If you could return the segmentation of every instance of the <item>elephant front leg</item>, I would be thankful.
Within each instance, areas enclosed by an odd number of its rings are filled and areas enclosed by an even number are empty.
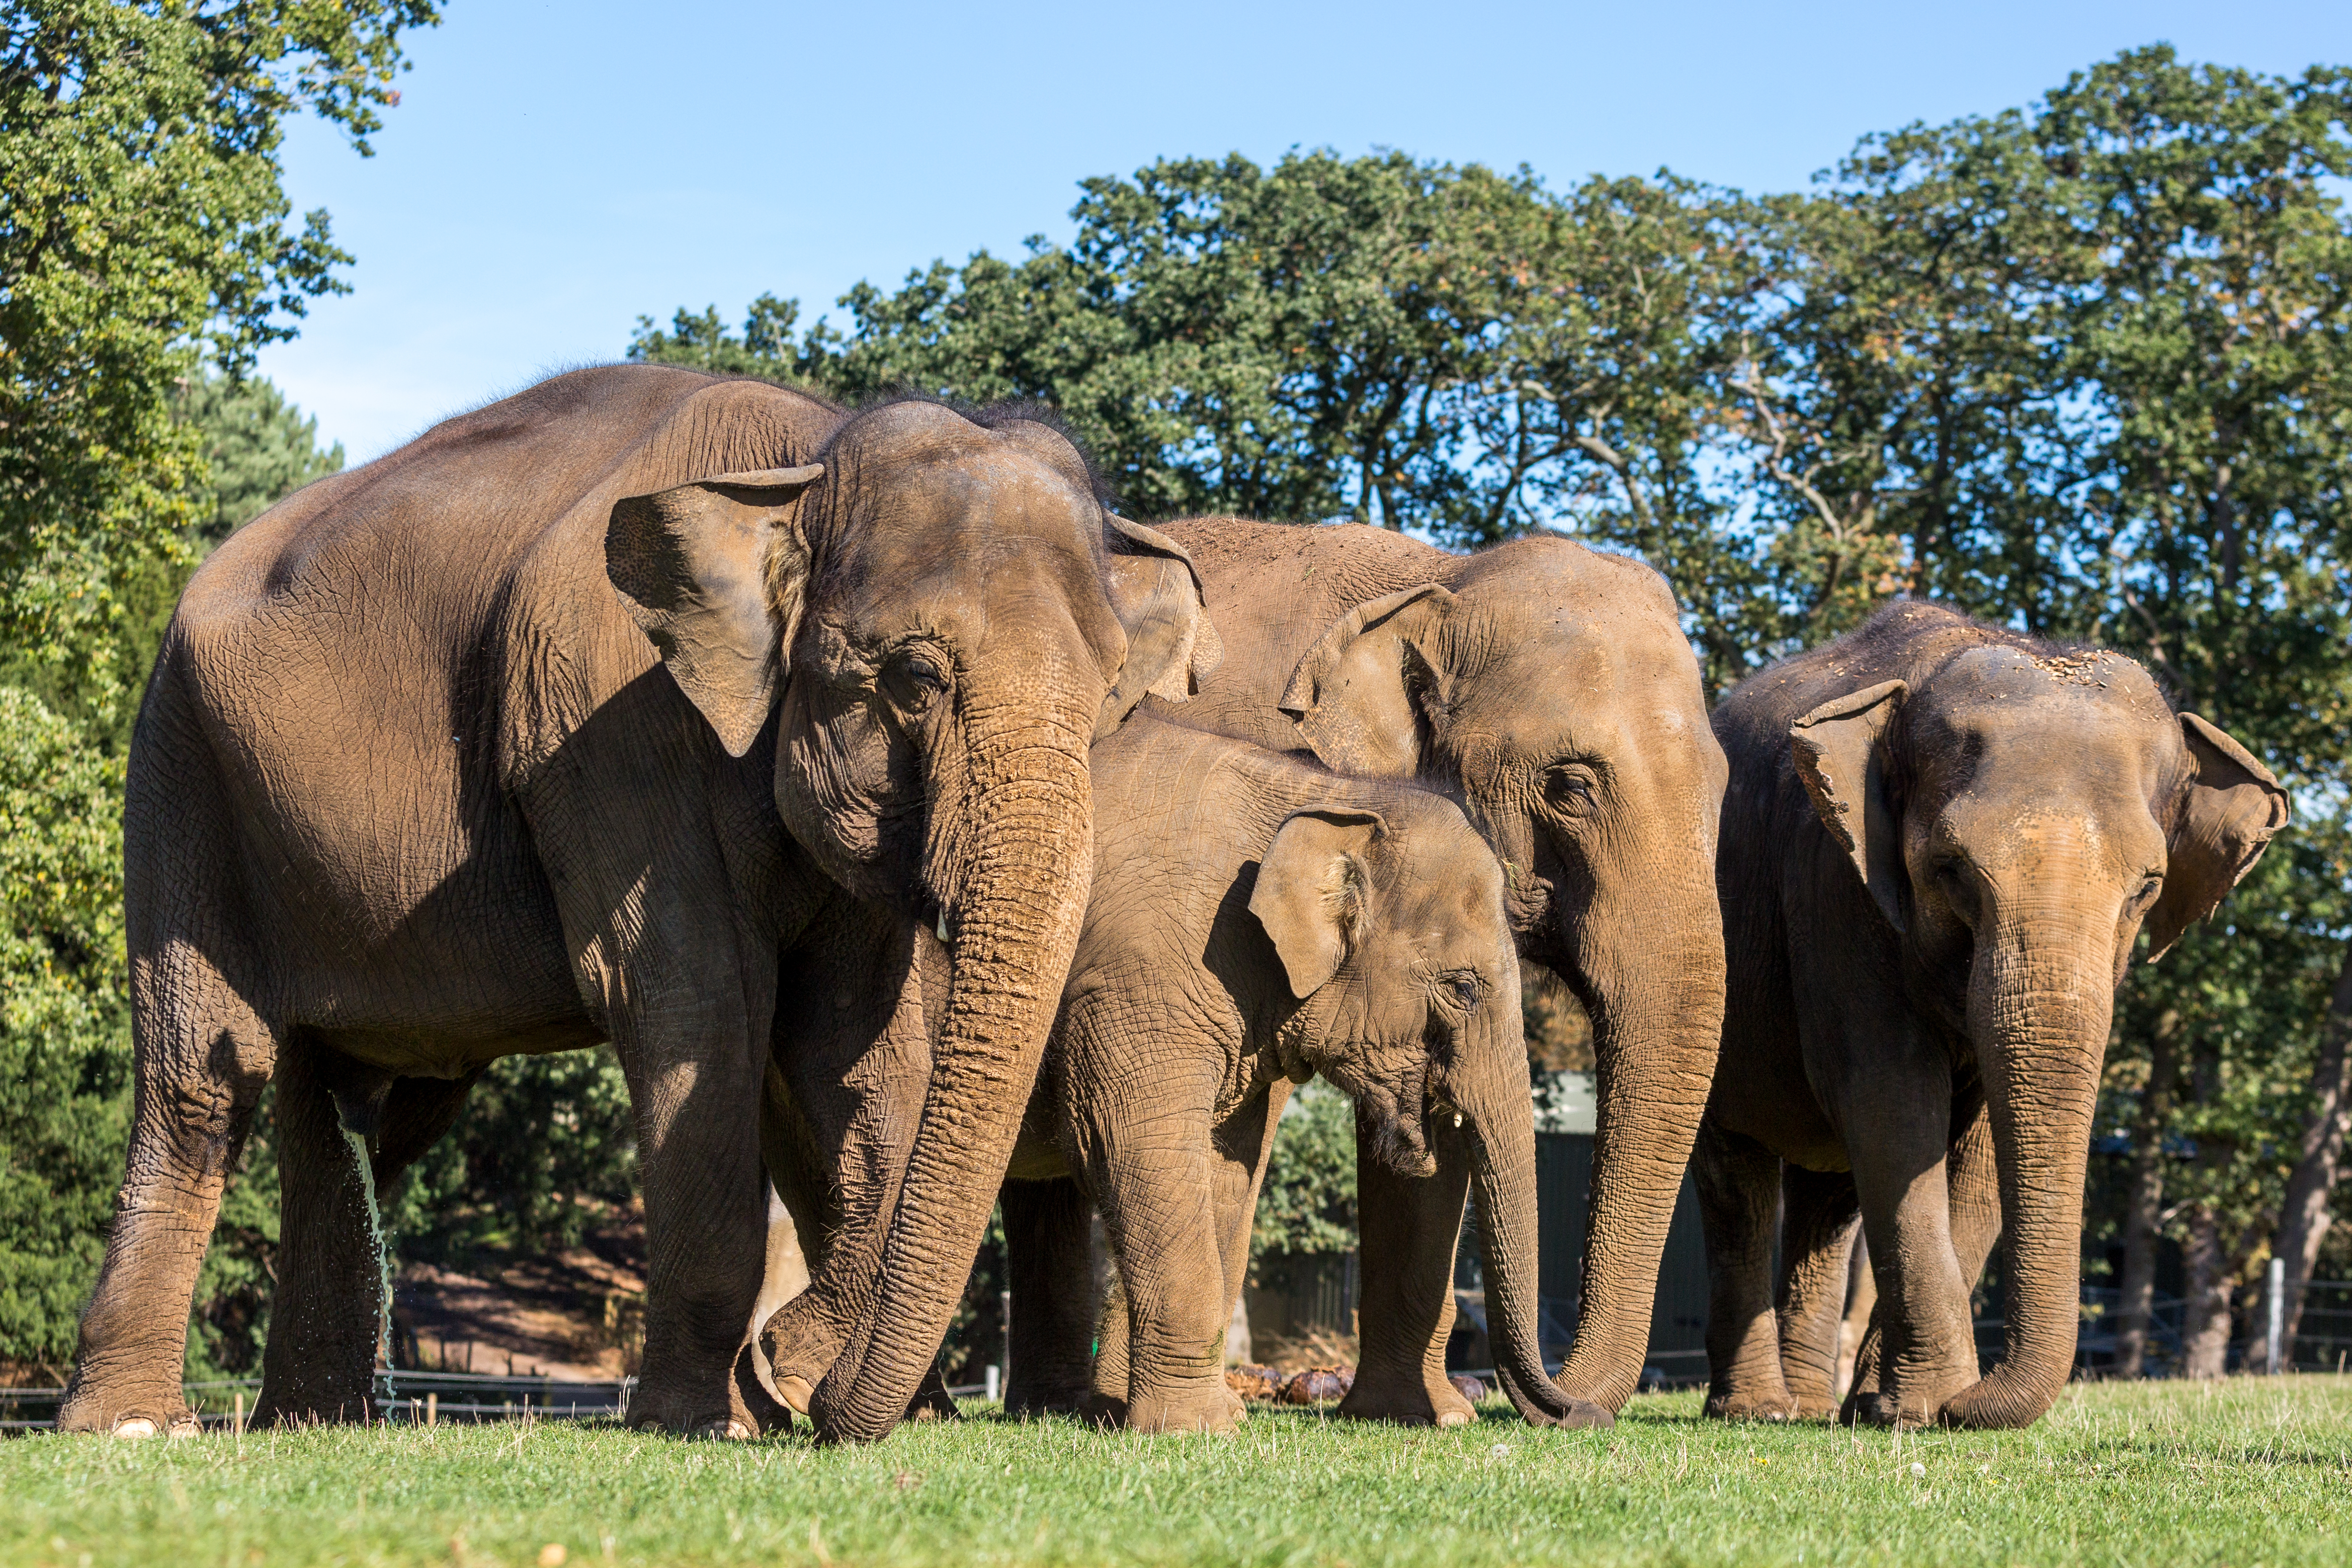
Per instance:
[[[1223,1336],[1231,1305],[1224,1286],[1211,1173],[1210,1129],[1205,1107],[1196,1113],[1165,1112],[1141,1119],[1140,1126],[1103,1127],[1092,1179],[1119,1262],[1119,1291],[1128,1320],[1125,1421],[1129,1429],[1150,1432],[1231,1431],[1236,1419],[1235,1404],[1223,1380]]]
[[[643,1367],[628,1409],[631,1425],[686,1433],[749,1437],[761,1430],[764,1400],[741,1355],[765,1266],[767,1192],[759,1136],[760,1065],[743,1031],[719,1027],[690,1035],[721,1042],[719,1049],[689,1051],[670,1019],[658,1019],[620,1051],[635,1110],[647,1248],[646,1336]]]
[[[1845,1419],[1916,1427],[1934,1421],[1951,1396],[1978,1382],[1979,1370],[1969,1306],[1969,1288],[1954,1248],[1943,1129],[1882,1124],[1866,1152],[1858,1149],[1854,1173],[1879,1298],[1873,1318],[1878,1339],[1875,1392],[1859,1386],[1848,1396]]]
[[[1782,1186],[1781,1270],[1779,1294],[1780,1354],[1783,1375],[1799,1419],[1824,1419],[1835,1414],[1838,1401],[1832,1388],[1853,1243],[1859,1222],[1858,1201],[1850,1174],[1817,1173],[1790,1164],[1783,1168]]]
[[[1428,1178],[1402,1177],[1372,1155],[1375,1129],[1360,1107],[1358,1113],[1359,1219],[1360,1231],[1359,1363],[1353,1385],[1339,1409],[1345,1416],[1416,1425],[1456,1426],[1475,1420],[1475,1407],[1448,1380],[1444,1355],[1454,1321],[1454,1268],[1471,1174],[1465,1153],[1456,1140],[1439,1139],[1437,1174]]]
[[[1784,1379],[1771,1285],[1771,1258],[1781,1166],[1778,1155],[1748,1137],[1726,1130],[1711,1113],[1700,1124],[1690,1166],[1701,1209],[1710,1287],[1706,1347],[1711,1375],[1705,1413],[1725,1419],[1786,1420],[1796,1407]]]

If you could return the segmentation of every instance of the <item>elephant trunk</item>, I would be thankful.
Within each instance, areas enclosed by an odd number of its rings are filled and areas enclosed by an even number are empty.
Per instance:
[[[1580,1306],[1574,1344],[1558,1380],[1566,1393],[1614,1411],[1635,1391],[1647,1353],[1654,1294],[1667,1235],[1711,1082],[1719,1047],[1725,993],[1725,967],[1719,906],[1712,880],[1679,886],[1675,877],[1644,883],[1640,911],[1592,910],[1572,953],[1594,1036],[1598,1102]]]
[[[2018,1428],[2045,1414],[2071,1374],[2079,1321],[2080,1226],[2089,1137],[2112,1008],[2111,939],[2075,928],[2076,921],[1995,925],[1979,943],[1969,992],[1968,1026],[1976,1046],[1988,1102],[2003,1214],[2009,1295],[2003,1356],[1990,1375],[1949,1401],[1941,1415],[1948,1425]]]
[[[1538,1249],[1535,1137],[1525,1048],[1514,996],[1492,1011],[1508,1016],[1486,1027],[1497,1039],[1476,1054],[1473,1071],[1458,1075],[1448,1094],[1463,1115],[1470,1153],[1484,1267],[1487,1327],[1500,1385],[1525,1418],[1539,1425],[1607,1427],[1614,1424],[1610,1410],[1568,1395],[1546,1375],[1539,1343]]]
[[[1091,796],[1086,747],[1095,712],[1076,703],[1040,711],[1033,699],[968,706],[964,785],[978,820],[958,857],[963,869],[949,928],[950,976],[948,999],[919,1125],[885,1243],[876,1299],[811,1399],[811,1415],[825,1439],[861,1441],[883,1437],[898,1422],[936,1357],[971,1268],[1011,1156],[1078,937],[1093,868]]]

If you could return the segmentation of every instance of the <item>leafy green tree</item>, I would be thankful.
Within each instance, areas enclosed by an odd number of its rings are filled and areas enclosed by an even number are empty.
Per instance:
[[[131,689],[152,656],[152,633],[219,506],[206,472],[204,431],[174,408],[205,358],[236,371],[261,345],[290,335],[308,298],[341,287],[323,214],[290,230],[278,154],[286,116],[313,110],[342,127],[363,154],[399,63],[398,30],[436,19],[422,0],[286,4],[192,0],[13,0],[0,6],[0,1364],[46,1377],[62,1366],[120,1176],[130,1071],[121,911],[121,779]]]
[[[1252,1237],[1252,1262],[1267,1254],[1305,1254],[1353,1251],[1356,1242],[1356,1187],[1357,1167],[1354,1106],[1347,1095],[1318,1079],[1298,1086],[1277,1126],[1274,1154],[1261,1190]]]

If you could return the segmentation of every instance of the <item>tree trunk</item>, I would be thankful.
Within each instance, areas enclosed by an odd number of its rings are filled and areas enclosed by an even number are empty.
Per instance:
[[[2186,1376],[2203,1379],[2223,1376],[2231,1332],[2231,1278],[2223,1257],[2219,1216],[2208,1206],[2200,1204],[2190,1210],[2184,1245],[2188,1279],[2184,1292],[2183,1372]]]
[[[2284,1262],[2285,1311],[2281,1342],[2283,1358],[2292,1364],[2292,1345],[2298,1333],[2304,1292],[2331,1219],[2330,1200],[2340,1168],[2352,1110],[2352,1054],[2347,1051],[2352,1039],[2352,946],[2348,944],[2325,1019],[2313,1073],[2312,1107],[2302,1138],[2298,1160],[2289,1178],[2271,1255]]]
[[[2158,1017],[2152,1040],[2149,1074],[2134,1132],[2134,1153],[2124,1221],[2125,1257],[2118,1301],[2115,1377],[2137,1378],[2144,1375],[2151,1316],[2158,1224],[2164,1188],[2163,1136],[2171,1116],[2179,1059],[2179,1012],[2168,1008]]]

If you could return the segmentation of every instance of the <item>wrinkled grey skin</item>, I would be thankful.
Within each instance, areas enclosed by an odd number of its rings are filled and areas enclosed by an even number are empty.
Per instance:
[[[1574,1347],[1557,1381],[1583,1420],[1602,1421],[1633,1392],[1644,1357],[1662,1248],[1714,1065],[1722,1007],[1722,940],[1712,874],[1725,765],[1706,720],[1697,669],[1664,580],[1644,566],[1554,538],[1531,538],[1459,558],[1371,527],[1291,527],[1212,517],[1166,525],[1198,564],[1228,658],[1171,721],[1312,756],[1343,774],[1415,780],[1455,798],[1506,865],[1509,915],[1522,959],[1550,968],[1572,988],[1594,1022],[1600,1108],[1582,1305]],[[1444,1356],[1453,1321],[1452,1265],[1470,1172],[1442,1147],[1434,1177],[1408,1181],[1369,1155],[1373,1129],[1360,1124],[1360,1361],[1344,1414],[1405,1422],[1458,1424],[1475,1413],[1445,1378]],[[1014,1393],[1049,1408],[1066,1401],[1087,1344],[1074,1303],[1021,1305],[1015,1260]],[[1036,1250],[1038,1276],[1081,1281],[1075,1203],[1041,1197],[1034,1217],[1006,1207],[1008,1231]]]
[[[1076,451],[1045,425],[908,402],[854,415],[776,386],[654,366],[580,371],[443,424],[387,458],[308,487],[235,535],[197,573],[171,623],[133,740],[125,827],[138,1088],[127,1175],[61,1420],[66,1428],[148,1432],[187,1420],[178,1385],[190,1295],[222,1187],[263,1086],[276,1075],[285,1198],[280,1274],[258,1419],[352,1418],[363,1413],[383,1303],[370,1192],[446,1130],[473,1078],[497,1056],[614,1041],[629,1078],[645,1176],[649,1254],[646,1360],[632,1417],[676,1429],[751,1430],[765,1413],[732,1374],[760,1276],[764,1205],[753,1115],[777,1005],[777,956],[839,886],[947,931],[948,988],[908,1172],[886,1229],[891,1282],[814,1403],[824,1433],[873,1437],[899,1419],[940,1338],[1011,1150],[1054,1009],[1034,977],[1065,973],[1087,898],[1091,835],[1086,746],[1152,686],[1181,695],[1202,622],[1181,550],[1105,515]]]
[[[1895,603],[1852,635],[1759,674],[1726,696],[1713,720],[1731,765],[1718,867],[1730,967],[1723,1051],[1694,1163],[1706,1222],[1712,1286],[1710,1414],[1777,1419],[1801,1411],[1790,1384],[1812,1391],[1812,1373],[1784,1374],[1782,1343],[1811,1346],[1858,1206],[1880,1291],[1878,1380],[1853,1413],[1903,1425],[2026,1426],[2044,1413],[2069,1375],[2075,1341],[2081,1200],[2090,1127],[2115,990],[2143,927],[2155,957],[2213,909],[2289,818],[2288,800],[2268,770],[2218,728],[2170,708],[2142,668],[2118,654],[2053,648],[1928,604]],[[2003,1359],[1979,1379],[1968,1312],[1968,1293],[1996,1228],[2006,1237],[2011,1298]],[[1789,1322],[1776,1322],[1769,1272],[1775,1200],[1786,1195]],[[1980,1174],[1987,1142],[1997,1171],[1999,1214],[1987,1217]]]
[[[1223,1382],[1224,1328],[1246,1270],[1254,1208],[1289,1085],[1319,1072],[1356,1100],[1371,1157],[1407,1180],[1433,1176],[1442,1146],[1475,1171],[1502,1384],[1530,1420],[1556,1423],[1578,1414],[1545,1375],[1537,1340],[1535,1155],[1516,956],[1499,867],[1458,810],[1439,797],[1395,783],[1346,779],[1255,747],[1139,717],[1092,754],[1097,820],[1095,891],[1008,1189],[1069,1176],[1100,1209],[1120,1269],[1093,1371],[1093,1409],[1141,1431],[1229,1430],[1241,1408]]]

